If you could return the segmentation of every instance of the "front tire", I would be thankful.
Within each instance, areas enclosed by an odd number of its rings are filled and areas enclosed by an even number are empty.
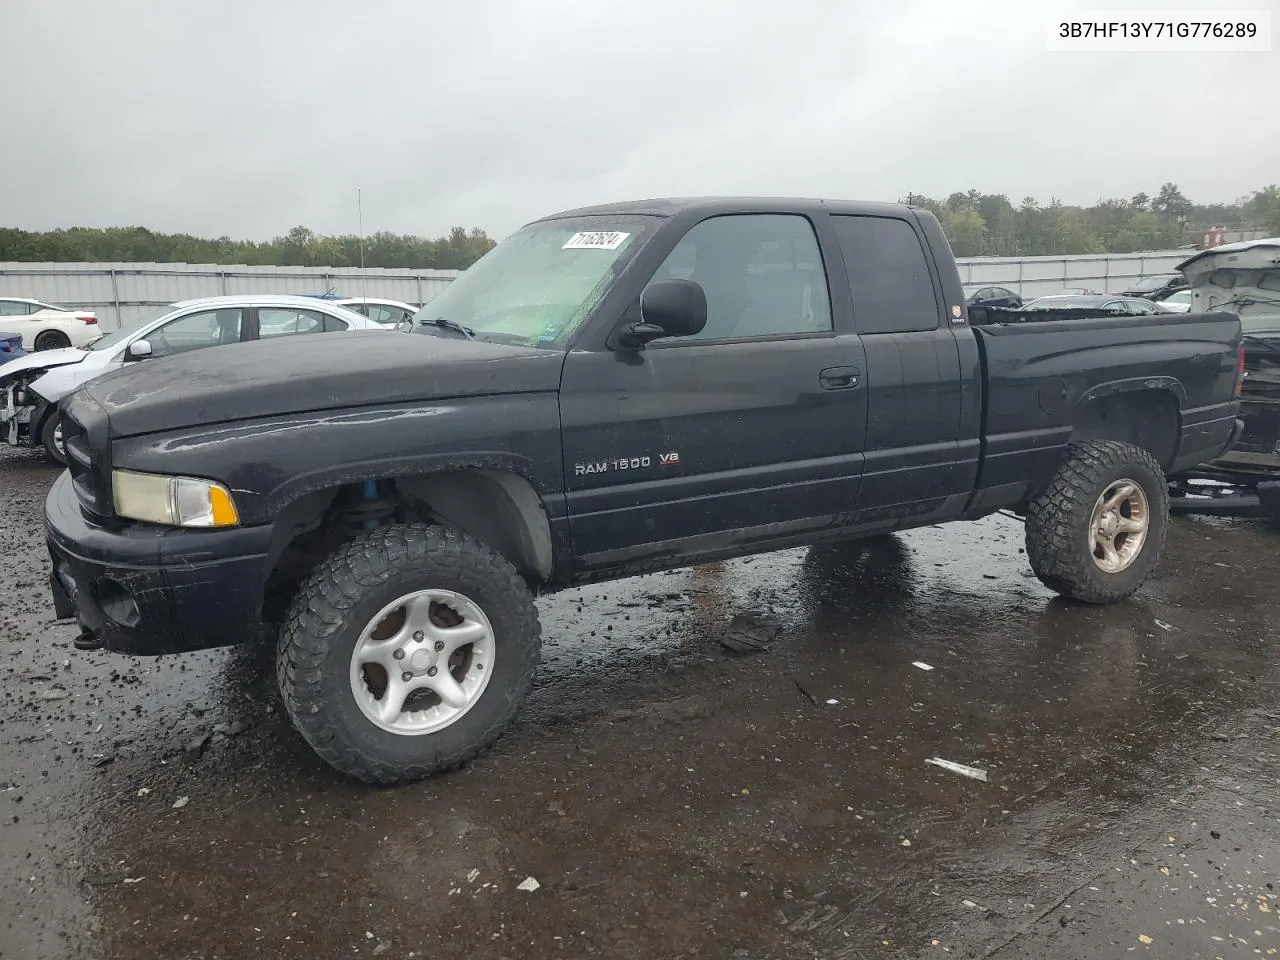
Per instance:
[[[1128,598],[1140,588],[1155,567],[1167,537],[1169,518],[1168,484],[1160,464],[1142,446],[1114,441],[1074,442],[1046,489],[1029,504],[1025,525],[1026,551],[1034,572],[1047,587],[1068,598],[1094,604],[1109,604]]]
[[[461,532],[422,524],[397,524],[366,533],[342,546],[302,582],[281,632],[277,655],[278,682],[285,706],[296,728],[318,755],[340,772],[370,784],[388,785],[415,781],[459,767],[489,748],[512,722],[531,687],[540,655],[540,626],[531,591],[514,567],[493,549]]]
[[[71,341],[67,335],[57,330],[47,330],[37,336],[33,344],[35,351],[43,351],[71,347]]]
[[[41,440],[47,460],[60,466],[66,466],[67,460],[62,438],[60,418],[57,412],[52,412],[45,420],[41,428]]]

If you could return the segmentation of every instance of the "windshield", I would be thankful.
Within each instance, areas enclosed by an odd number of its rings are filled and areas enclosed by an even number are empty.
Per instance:
[[[173,311],[173,305],[166,306],[149,310],[139,317],[129,321],[119,329],[96,339],[87,344],[84,349],[91,351],[96,351],[110,349],[125,340],[142,327]]]
[[[1170,274],[1146,278],[1133,285],[1130,289],[1136,291],[1149,291],[1156,290],[1166,285],[1173,278]]]
[[[967,298],[973,296],[978,291],[983,288],[979,285],[964,285],[962,288],[963,295]]]
[[[528,225],[493,248],[413,316],[413,333],[452,336],[438,321],[467,328],[477,339],[553,348],[562,346],[589,313],[646,237],[656,229],[660,218],[634,215],[596,215],[547,221]]]

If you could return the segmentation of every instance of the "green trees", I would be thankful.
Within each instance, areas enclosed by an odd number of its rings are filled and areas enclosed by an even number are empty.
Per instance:
[[[1128,199],[1104,199],[1090,207],[1068,206],[1053,198],[1045,205],[1028,195],[1015,206],[1008,196],[971,190],[953,193],[940,201],[913,192],[902,199],[937,215],[957,256],[1038,256],[1132,252],[1172,248],[1197,241],[1208,226],[1259,229],[1280,237],[1280,185],[1268,185],[1229,204],[1198,205],[1187,199],[1176,184],[1166,181],[1153,196],[1141,192]],[[37,232],[0,227],[0,261],[180,262],[226,264],[355,267],[361,263],[360,241],[356,235],[323,236],[300,224],[269,242],[236,241],[226,236],[213,239],[181,234],[159,234],[142,227],[82,228]],[[363,264],[370,267],[464,269],[495,245],[483,229],[455,227],[445,236],[433,239],[380,231],[364,238]]]
[[[82,228],[37,232],[0,227],[0,261],[49,262],[169,262],[262,265],[353,267],[361,263],[359,238],[355,235],[325,236],[299,225],[269,242],[235,241],[226,236],[215,239],[200,238],[184,234],[159,234],[142,227]],[[364,264],[371,267],[465,269],[495,244],[482,229],[454,227],[447,236],[434,239],[381,232],[364,238]]]
[[[1203,230],[1211,226],[1259,229],[1280,237],[1280,186],[1269,185],[1231,204],[1197,205],[1188,200],[1174,182],[1164,183],[1154,197],[1142,192],[1129,199],[1105,199],[1089,207],[1067,206],[1054,198],[1045,206],[1032,197],[1024,197],[1016,208],[1006,195],[983,194],[976,190],[952,193],[943,202],[913,192],[902,200],[933,212],[941,221],[956,256],[1037,256],[1135,252],[1172,248],[1199,240]]]

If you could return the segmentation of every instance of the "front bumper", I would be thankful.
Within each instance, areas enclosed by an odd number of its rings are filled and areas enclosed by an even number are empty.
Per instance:
[[[82,512],[68,473],[63,471],[50,490],[45,504],[45,528],[52,565],[50,584],[58,619],[76,618],[83,630],[110,651],[138,655],[178,653],[248,642],[259,636],[263,587],[269,567],[270,526],[212,530],[184,530],[132,523],[109,527],[90,521]]]

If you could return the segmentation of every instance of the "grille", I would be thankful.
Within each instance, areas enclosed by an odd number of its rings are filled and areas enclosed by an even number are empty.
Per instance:
[[[83,509],[97,516],[107,515],[109,503],[106,486],[96,470],[86,430],[74,417],[64,411],[61,416],[62,438],[67,460],[67,468],[71,476],[73,487]]]

